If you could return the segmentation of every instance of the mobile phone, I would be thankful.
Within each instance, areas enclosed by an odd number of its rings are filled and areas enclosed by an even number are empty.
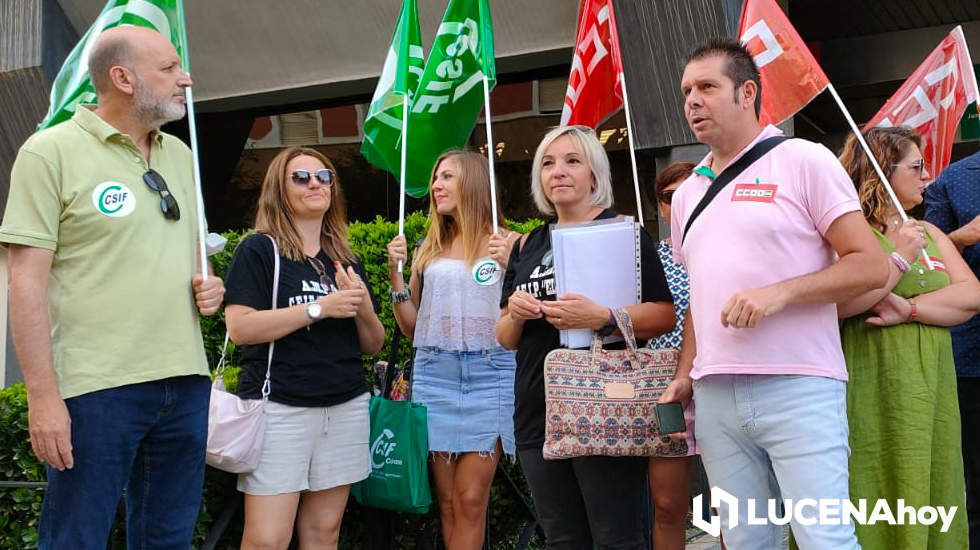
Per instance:
[[[687,429],[685,420],[683,407],[680,402],[671,402],[667,403],[658,403],[655,408],[655,413],[659,428],[662,433],[666,434],[683,432]]]

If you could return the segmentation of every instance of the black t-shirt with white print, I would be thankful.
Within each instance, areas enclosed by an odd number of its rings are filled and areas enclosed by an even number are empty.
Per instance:
[[[270,378],[270,400],[287,405],[308,407],[337,405],[367,392],[356,325],[353,319],[324,318],[276,340]],[[266,235],[251,235],[241,242],[235,252],[225,283],[225,303],[243,305],[259,310],[271,309],[274,262],[272,243]],[[322,262],[331,284],[325,287],[310,261],[297,262],[280,256],[280,276],[277,308],[283,308],[313,302],[318,298],[336,291],[334,262],[321,251],[316,257]],[[239,376],[238,395],[244,398],[260,398],[267,365],[268,344],[243,345],[243,362]],[[354,269],[366,284],[367,278],[362,266],[355,262]]]
[[[515,397],[514,425],[517,449],[540,449],[544,443],[545,410],[543,364],[548,352],[560,347],[560,332],[544,318],[528,320],[524,323],[516,354]],[[501,308],[507,306],[509,297],[516,291],[525,291],[540,300],[555,301],[557,296],[549,222],[528,234],[522,249],[519,240],[515,242],[504,278],[501,302]],[[643,302],[673,302],[656,248],[656,244],[646,231],[641,231],[641,296]],[[606,209],[595,218],[597,220],[617,217],[615,210]],[[621,347],[621,343],[605,346],[610,349]]]

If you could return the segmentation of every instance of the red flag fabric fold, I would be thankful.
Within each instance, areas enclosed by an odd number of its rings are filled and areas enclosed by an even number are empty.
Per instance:
[[[800,110],[828,86],[829,81],[810,51],[786,16],[774,0],[744,0],[738,34],[740,40],[749,49],[760,71],[762,87],[762,101],[760,120],[762,124],[779,124]]]
[[[915,129],[922,137],[923,143],[922,152],[926,167],[931,175],[936,176],[948,166],[956,130],[968,104],[976,101],[976,80],[969,58],[966,42],[961,27],[957,26],[950,34],[946,36],[868,123],[865,127],[906,125]]]
[[[586,125],[594,128],[600,123],[623,106],[620,76],[623,70],[613,11],[612,0],[582,0],[579,10],[576,43],[561,120],[561,125]]]

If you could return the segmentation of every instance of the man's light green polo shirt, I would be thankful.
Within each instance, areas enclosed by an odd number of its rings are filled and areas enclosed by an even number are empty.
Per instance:
[[[193,183],[191,151],[175,137],[157,131],[153,138],[149,166],[135,143],[85,107],[80,107],[72,119],[33,135],[22,146],[13,167],[8,201],[0,232],[0,241],[54,251],[49,291],[53,360],[64,399],[107,388],[183,375],[209,373],[190,281],[196,269],[196,204]],[[150,166],[162,175],[178,203],[182,217],[176,222],[163,217],[159,197],[141,178]]]

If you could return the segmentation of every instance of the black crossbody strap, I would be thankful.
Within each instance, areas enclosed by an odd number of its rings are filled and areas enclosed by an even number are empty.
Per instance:
[[[768,138],[757,143],[734,163],[725,168],[710,185],[707,191],[695,208],[688,219],[681,240],[682,245],[694,221],[720,192],[730,182],[752,164],[762,157],[772,149],[789,138],[780,135]]]

